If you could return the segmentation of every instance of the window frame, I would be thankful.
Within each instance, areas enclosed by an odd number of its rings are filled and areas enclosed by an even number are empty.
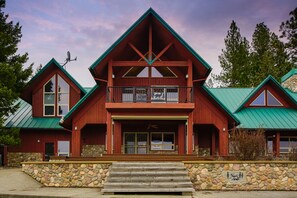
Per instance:
[[[69,112],[70,106],[70,84],[58,73],[53,74],[50,79],[43,84],[43,117],[60,117],[64,116]],[[68,86],[68,93],[66,92],[59,92],[58,88],[59,84],[59,76]],[[54,92],[45,92],[45,87],[53,78],[55,83]],[[45,95],[47,94],[53,94],[54,96],[54,104],[45,104]],[[68,104],[61,103],[60,104],[58,100],[59,94],[68,94],[67,100]],[[45,112],[46,112],[45,110],[46,106],[49,106],[54,107],[54,113],[50,115],[46,115]],[[59,107],[66,106],[67,106],[67,113],[63,115],[59,113]]]
[[[284,104],[281,102],[279,100],[271,91],[268,90],[270,89],[264,89],[259,95],[250,102],[248,106],[251,107],[284,107]],[[270,96],[274,98],[277,102],[279,102],[280,105],[270,105],[268,102],[268,94],[270,94]],[[264,95],[264,104],[253,104],[253,102],[255,102],[263,93]]]
[[[175,132],[151,132],[150,135],[150,151],[175,151]],[[162,134],[162,140],[160,146],[161,148],[160,149],[156,148],[153,148],[154,143],[153,145],[152,140],[153,134]],[[173,136],[173,144],[164,144],[164,134],[172,134]],[[171,149],[164,149],[164,146],[169,146],[167,145],[171,145]]]

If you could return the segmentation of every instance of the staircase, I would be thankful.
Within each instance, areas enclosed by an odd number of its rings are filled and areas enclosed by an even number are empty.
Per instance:
[[[105,194],[124,193],[180,193],[184,195],[191,195],[194,191],[193,186],[188,176],[188,173],[183,163],[179,162],[114,162],[110,168],[109,173],[110,173],[104,185],[104,189],[101,191]]]

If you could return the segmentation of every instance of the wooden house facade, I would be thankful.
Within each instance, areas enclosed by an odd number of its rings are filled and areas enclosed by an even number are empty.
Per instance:
[[[22,142],[20,146],[8,148],[8,152],[40,152],[45,160],[51,155],[84,156],[99,156],[103,153],[112,154],[180,154],[217,155],[224,156],[228,155],[229,132],[236,127],[251,129],[262,127],[267,130],[267,142],[276,154],[280,154],[281,135],[292,137],[291,143],[295,141],[297,126],[296,94],[281,86],[273,77],[269,77],[256,88],[244,89],[207,88],[204,83],[211,71],[211,68],[154,10],[150,9],[141,17],[100,57],[93,63],[89,69],[96,82],[95,86],[90,89],[83,88],[53,59],[29,82],[20,99],[21,109],[7,119],[6,127],[21,127],[21,136]],[[290,120],[283,123],[278,123],[278,116],[283,117]],[[271,123],[276,120],[275,126]]]

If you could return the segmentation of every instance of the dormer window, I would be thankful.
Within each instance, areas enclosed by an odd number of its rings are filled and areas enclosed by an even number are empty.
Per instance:
[[[63,78],[59,75],[54,75],[44,86],[43,92],[44,102],[44,111],[43,115],[46,116],[62,116],[69,112],[69,86]]]
[[[279,107],[284,105],[268,90],[265,90],[261,92],[257,98],[250,103],[250,106],[254,106],[252,107],[259,106],[268,106],[275,107],[275,106]]]

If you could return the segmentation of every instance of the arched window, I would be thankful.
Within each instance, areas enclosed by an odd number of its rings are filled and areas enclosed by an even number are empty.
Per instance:
[[[44,108],[43,109],[43,115],[46,116],[62,116],[68,113],[69,109],[69,86],[68,84],[61,76],[57,74],[52,77],[44,86],[43,91],[43,98],[44,103],[43,104]]]

